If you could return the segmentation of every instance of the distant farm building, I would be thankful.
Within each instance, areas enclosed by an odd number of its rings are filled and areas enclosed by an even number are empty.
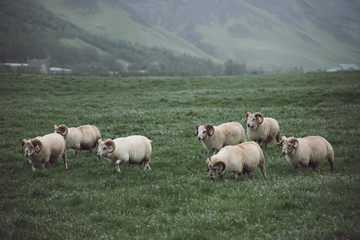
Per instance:
[[[334,68],[327,69],[326,72],[330,72],[345,71],[349,71],[360,70],[359,66],[358,66],[355,64],[339,64],[339,66]]]
[[[50,58],[45,59],[41,60],[36,59],[28,60],[28,65],[36,68],[41,72],[39,73],[45,74],[49,74],[50,72]]]

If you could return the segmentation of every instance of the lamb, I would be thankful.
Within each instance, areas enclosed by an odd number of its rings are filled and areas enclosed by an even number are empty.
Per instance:
[[[214,126],[210,124],[201,125],[199,124],[196,125],[196,131],[193,135],[197,136],[199,141],[202,141],[204,147],[212,151],[214,155],[219,152],[222,147],[229,145],[235,145],[246,141],[246,137],[244,129],[240,123],[234,122],[230,122],[228,123],[224,123],[218,126]]]
[[[100,132],[96,126],[90,125],[85,125],[77,127],[71,127],[69,128],[65,125],[54,125],[54,133],[58,133],[62,135],[65,139],[66,143],[66,148],[69,149],[74,149],[75,151],[76,156],[78,156],[78,151],[81,150],[89,150],[90,157],[92,154],[92,148],[95,148],[97,143],[98,139],[101,139],[101,135]]]
[[[60,156],[62,156],[66,170],[68,169],[67,164],[67,156],[65,140],[61,135],[53,133],[41,137],[37,137],[33,139],[29,140],[23,139],[21,142],[21,147],[20,151],[21,153],[25,152],[24,156],[28,159],[33,171],[35,171],[34,162],[42,162],[42,169],[46,168],[45,167],[45,163],[49,163],[49,169],[51,170],[54,163],[58,160]]]
[[[334,159],[334,152],[333,148],[329,142],[324,138],[320,136],[310,136],[303,138],[296,138],[292,137],[286,138],[284,135],[281,142],[277,144],[282,147],[282,154],[285,155],[287,161],[291,164],[296,170],[300,164],[301,170],[310,166],[315,170],[322,162],[326,157],[330,164],[330,171],[334,170],[333,169]]]
[[[109,158],[115,165],[117,172],[120,173],[119,165],[121,162],[140,165],[144,162],[144,170],[148,169],[151,170],[149,163],[152,151],[151,140],[143,136],[135,135],[122,138],[117,138],[113,140],[109,139],[102,141],[100,138],[98,141],[98,150],[97,154],[99,159],[103,157]]]
[[[268,143],[272,142],[275,137],[278,144],[279,141],[280,135],[280,130],[278,122],[275,119],[267,117],[264,118],[262,114],[258,112],[257,112],[253,114],[249,112],[247,112],[245,116],[245,118],[244,123],[247,119],[247,136],[252,140],[258,142],[263,150],[265,150]]]
[[[266,180],[265,165],[265,161],[263,153],[260,147],[254,141],[250,141],[233,146],[227,146],[221,149],[217,154],[212,156],[210,160],[206,158],[206,162],[210,171],[210,177],[212,180],[216,180],[216,175],[219,174],[222,181],[223,180],[226,173],[234,172],[235,178],[237,178],[238,174],[247,173],[247,180],[250,176],[250,173],[254,171],[258,166]]]

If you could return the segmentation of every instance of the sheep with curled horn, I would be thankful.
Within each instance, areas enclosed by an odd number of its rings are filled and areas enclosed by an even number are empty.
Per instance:
[[[67,149],[74,149],[75,151],[76,156],[78,156],[78,151],[81,150],[88,150],[91,157],[92,153],[92,149],[95,148],[97,143],[98,139],[101,139],[101,135],[99,130],[96,126],[90,125],[85,125],[77,127],[70,127],[70,128],[65,125],[54,125],[54,132],[59,134],[63,136],[66,142],[66,145]]]
[[[280,139],[280,128],[278,123],[275,119],[267,117],[264,117],[262,113],[258,112],[257,112],[253,114],[249,112],[247,112],[245,116],[245,118],[244,122],[247,123],[247,136],[252,140],[259,143],[262,149],[265,150],[267,146],[267,144],[271,143],[275,138],[277,142],[278,143]]]
[[[220,175],[221,180],[224,180],[224,175],[228,173],[234,173],[235,179],[239,174],[246,173],[249,180],[250,176],[250,173],[254,171],[258,167],[259,167],[265,179],[266,178],[265,167],[265,159],[262,151],[260,147],[253,141],[231,146],[227,146],[221,149],[217,154],[212,156],[211,159],[206,159],[206,163],[210,172],[210,179],[215,180],[217,175]]]
[[[32,168],[33,171],[35,171],[34,162],[40,162],[42,165],[42,169],[44,169],[47,162],[49,165],[49,169],[51,170],[54,163],[61,157],[63,158],[66,171],[68,169],[67,164],[67,157],[66,146],[64,138],[60,135],[55,133],[51,133],[41,137],[37,137],[33,139],[29,140],[23,139],[21,142],[21,146],[20,153],[26,152],[24,154]]]
[[[196,131],[193,135],[197,136],[198,140],[202,142],[204,147],[210,150],[215,154],[219,152],[222,147],[230,145],[235,145],[246,141],[246,135],[244,129],[240,123],[234,122],[227,122],[229,123],[224,123],[217,126],[214,126],[210,124],[201,125],[199,124],[196,125]]]
[[[324,138],[320,136],[310,136],[303,138],[288,137],[283,136],[281,142],[277,145],[282,146],[282,153],[285,157],[288,162],[296,169],[297,169],[299,165],[301,170],[310,166],[314,170],[321,164],[324,159],[328,159],[330,166],[330,171],[334,170],[333,169],[334,161],[334,152],[333,148],[329,142]]]

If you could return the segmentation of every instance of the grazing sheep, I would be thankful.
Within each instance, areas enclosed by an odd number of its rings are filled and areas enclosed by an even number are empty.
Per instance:
[[[275,119],[266,117],[264,118],[262,114],[258,112],[257,112],[253,114],[249,112],[247,112],[245,116],[245,118],[244,123],[247,119],[247,134],[250,139],[259,143],[262,149],[265,150],[268,143],[272,142],[275,137],[278,144],[279,141],[280,135],[280,129],[278,123]]]
[[[219,150],[228,145],[235,145],[246,141],[246,137],[245,132],[241,124],[234,122],[228,122],[230,123],[225,123],[218,126],[214,126],[210,124],[201,125],[197,123],[196,129],[195,136],[197,136],[199,141],[202,141],[204,147],[212,151],[214,156]]]
[[[71,127],[69,128],[65,125],[54,125],[54,133],[58,133],[60,134],[65,138],[67,150],[68,149],[70,148],[75,150],[75,153],[77,157],[78,155],[78,151],[81,150],[89,150],[90,157],[92,154],[92,148],[95,148],[97,143],[98,139],[101,139],[101,135],[100,132],[96,126],[90,125],[85,125],[77,127]]]
[[[115,165],[117,172],[121,173],[120,172],[119,164],[122,162],[127,163],[140,165],[144,162],[144,170],[148,169],[151,170],[149,163],[152,150],[151,141],[147,137],[141,136],[136,135],[122,138],[117,138],[113,140],[109,139],[102,141],[100,138],[98,141],[98,150],[97,154],[99,159],[103,157],[109,158]]]
[[[32,164],[36,161],[42,163],[42,168],[45,169],[45,163],[49,163],[49,169],[51,170],[54,163],[58,160],[60,156],[62,156],[66,170],[68,169],[67,164],[67,159],[66,146],[64,138],[58,134],[52,133],[41,137],[37,137],[33,139],[29,140],[23,139],[21,142],[21,153],[25,152],[25,156],[29,161],[32,167],[32,170],[35,171],[34,164]]]
[[[292,137],[286,138],[284,135],[281,142],[277,144],[282,147],[282,153],[286,158],[289,163],[292,164],[296,170],[300,164],[301,170],[310,166],[315,170],[321,163],[326,157],[330,164],[330,171],[334,170],[333,169],[334,157],[334,152],[333,148],[329,142],[324,138],[320,136],[310,136],[303,138],[296,138]]]
[[[260,147],[254,141],[242,143],[234,146],[227,146],[221,149],[217,154],[212,156],[211,160],[207,159],[206,162],[210,171],[210,179],[215,180],[218,173],[223,181],[226,173],[234,172],[235,178],[237,178],[238,174],[247,173],[247,178],[250,178],[250,173],[254,171],[258,167],[259,167],[265,179],[266,178],[265,167],[265,161],[263,153]]]

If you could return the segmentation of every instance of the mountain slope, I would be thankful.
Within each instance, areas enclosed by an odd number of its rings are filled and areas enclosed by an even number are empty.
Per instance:
[[[53,11],[57,16],[76,25],[81,28],[96,35],[105,37],[114,40],[123,40],[131,42],[143,44],[152,47],[152,46],[170,49],[181,54],[184,53],[198,57],[216,59],[207,54],[195,46],[163,28],[149,25],[134,11],[119,1],[113,0],[74,1],[66,0],[40,0],[38,1],[49,10]]]
[[[126,4],[140,15],[149,24],[162,27],[175,33],[214,57],[223,60],[230,58],[245,62],[250,66],[272,70],[291,68],[295,66],[302,66],[308,70],[323,69],[342,62],[349,62],[360,63],[360,22],[359,1],[323,0],[319,1],[301,0],[294,1],[266,0],[239,0],[235,1],[205,0],[190,1],[186,0],[171,2],[163,0],[158,1],[140,0],[135,1],[125,0]]]

